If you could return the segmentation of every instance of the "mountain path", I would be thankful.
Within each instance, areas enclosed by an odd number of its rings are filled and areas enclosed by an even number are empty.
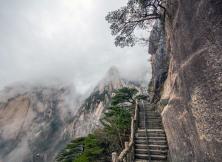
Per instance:
[[[167,162],[168,147],[167,142],[166,136],[162,123],[162,119],[160,113],[156,112],[154,108],[150,103],[146,102],[141,102],[139,105],[139,110],[138,114],[139,118],[138,123],[138,128],[135,135],[135,161],[133,162],[152,162]]]

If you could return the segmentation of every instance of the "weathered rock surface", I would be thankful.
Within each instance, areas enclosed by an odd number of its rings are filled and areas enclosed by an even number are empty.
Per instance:
[[[63,86],[49,87],[37,86],[15,85],[7,88],[1,92],[0,101],[0,161],[5,162],[52,162],[55,156],[64,146],[70,139],[72,128],[70,125],[77,110],[79,101],[78,96],[73,88],[69,86]]]
[[[156,21],[151,32],[149,40],[149,54],[151,54],[151,60],[150,58],[152,69],[152,76],[149,87],[149,92],[151,95],[151,100],[156,103],[160,98],[160,92],[162,88],[163,84],[166,79],[167,76],[169,63],[168,62],[169,59],[168,54],[166,51],[166,43],[164,27],[163,23],[159,22],[161,21]]]
[[[59,84],[54,86],[26,85],[23,84],[11,86],[6,88],[0,92],[0,162],[52,162],[57,154],[71,139],[87,135],[101,126],[99,121],[106,109],[105,109],[110,103],[110,101],[113,91],[124,86],[131,86],[136,87],[140,85],[139,83],[129,82],[122,78],[121,77],[118,70],[114,67],[112,67],[107,74],[98,84],[87,99],[83,100],[83,96],[77,93],[73,86],[66,86]]]
[[[166,50],[170,58],[168,75],[160,98],[168,100],[168,104],[164,108],[162,112],[163,122],[166,131],[171,158],[172,162],[222,162],[222,99],[222,25],[222,1],[216,0],[167,0],[167,9],[169,15],[166,20]]]

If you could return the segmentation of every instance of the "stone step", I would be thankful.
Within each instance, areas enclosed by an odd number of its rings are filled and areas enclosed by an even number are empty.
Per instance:
[[[148,116],[146,117],[146,121],[148,121],[154,119],[158,119],[162,121],[162,120],[161,116]],[[143,119],[142,121],[144,121]]]
[[[146,115],[160,115],[161,117],[161,114],[157,112],[153,111],[146,111],[142,113],[146,113]]]
[[[147,135],[150,136],[155,135],[153,136],[160,135],[165,135],[165,132],[147,132]],[[138,133],[145,134],[145,132],[144,132],[140,132]]]
[[[162,120],[161,116],[155,115],[151,115],[146,117],[146,121],[153,120],[154,119],[158,119],[162,121]],[[142,122],[144,122],[144,118],[140,117],[139,116],[139,121]]]
[[[154,107],[150,105],[144,104],[144,107],[141,108],[144,109],[142,108],[147,109],[152,109],[150,108],[155,109]]]
[[[140,114],[140,112],[145,113],[143,112],[148,113],[160,113],[158,112],[153,109],[147,109],[139,112]]]
[[[149,109],[156,110],[155,107],[151,106],[144,106],[145,111],[146,110],[148,109],[151,110]]]
[[[148,127],[148,128],[151,128],[151,129],[161,129],[162,127],[159,126],[152,126],[152,127]],[[140,126],[140,128],[145,128],[145,126]],[[147,128],[147,127],[146,127]]]
[[[159,133],[153,132],[155,133],[149,133],[147,134],[148,138],[149,136],[156,137],[166,137],[165,133]],[[136,133],[136,137],[146,137],[146,134],[144,133]]]
[[[163,126],[161,125],[155,124],[157,125],[150,125],[146,124],[146,128],[149,129],[163,129]],[[138,127],[140,129],[145,129],[145,124],[139,124]],[[153,127],[161,127],[159,128],[151,128]]]
[[[168,157],[165,155],[150,155],[151,159],[154,160],[164,160]],[[149,159],[149,155],[147,154],[135,154],[135,157],[139,159]]]
[[[148,122],[149,123],[139,123],[139,125],[145,125],[146,124],[146,126],[163,126],[162,123],[158,122],[160,123],[156,123]]]
[[[151,109],[156,110],[156,108],[150,105],[144,105],[144,109]]]
[[[150,119],[152,120],[143,121],[139,121],[138,124],[146,124],[144,123],[149,124],[153,124],[151,125],[156,124],[161,124],[162,126],[162,121],[160,120],[154,119]]]
[[[148,142],[154,142],[165,143],[166,141],[166,139],[155,139],[147,138]],[[137,143],[138,141],[138,143],[142,142],[146,142],[146,138],[135,138],[135,142]]]
[[[162,123],[158,122],[152,123],[154,122],[145,122],[147,123],[142,122],[140,124],[139,122],[139,126],[141,124],[145,125],[143,124],[150,125],[161,125],[162,127]]]
[[[148,134],[165,134],[165,132],[161,132],[155,131],[151,132],[147,131],[148,132],[143,131],[145,132],[139,131],[135,132],[142,135],[147,133]]]
[[[143,125],[139,125],[139,128],[143,129],[145,128],[156,129],[160,129],[164,127],[162,126],[146,126],[146,127]]]
[[[145,126],[144,124],[140,124],[139,127],[141,129],[149,128],[150,129],[162,129],[164,127],[161,125],[147,125]]]
[[[140,159],[135,159],[134,162],[149,162],[145,159],[146,160]],[[156,161],[153,160],[152,162],[169,162],[166,160],[156,160],[158,161],[154,160]]]
[[[164,134],[153,134],[149,133],[151,134],[147,134],[147,138],[152,137],[165,138],[166,138],[166,135]],[[146,138],[146,135],[145,134],[137,133],[135,134],[135,138]]]
[[[141,119],[142,120],[137,121],[140,122],[153,122],[157,121],[161,122],[159,121],[163,122],[162,121],[161,117],[147,117],[145,121]]]
[[[153,125],[162,125],[162,123],[160,122],[154,122],[156,123],[152,122],[145,122],[147,123],[142,122],[138,124],[140,124]]]
[[[162,129],[164,127],[161,125],[151,125],[139,124],[138,128],[139,127],[141,129],[146,129],[144,128],[153,129]],[[155,128],[155,127],[159,127],[160,128]]]
[[[142,104],[145,108],[148,107],[152,107],[154,106],[149,103],[144,103]]]
[[[145,129],[147,130],[143,129],[138,129],[137,132],[146,132],[144,131],[151,132],[166,132],[162,129]]]
[[[135,148],[138,149],[148,149],[149,146],[149,149],[154,150],[166,150],[168,148],[167,145],[160,145],[148,144],[150,145],[144,144],[135,144]]]
[[[158,120],[162,121],[162,120],[161,116],[157,117],[151,117],[147,116],[146,119],[146,121],[155,120],[153,121]],[[139,121],[138,119],[139,122],[144,122],[144,118],[143,117],[139,117]]]
[[[153,108],[146,108],[139,111],[140,112],[145,112],[143,111],[147,112],[146,111],[154,112],[158,112]]]
[[[133,162],[145,162],[149,159],[149,155],[150,153],[150,158],[155,161],[151,161],[154,162],[166,162],[168,150],[166,135],[163,127],[161,114],[158,112],[156,110],[153,106],[147,102],[145,102],[143,107],[140,105],[138,117],[139,117],[138,126],[139,127],[136,132],[135,139],[135,159],[137,159]],[[144,122],[144,116],[146,120]],[[149,152],[147,151],[150,150]]]
[[[149,116],[147,117],[152,116],[160,116],[160,117],[162,116],[158,113],[146,113],[146,117]]]
[[[147,119],[146,121],[142,120],[137,122],[140,123],[146,123],[144,122],[149,123],[161,123],[162,125],[162,121],[159,117],[159,120],[158,118],[154,118],[152,119]]]
[[[135,149],[135,153],[141,154],[145,154],[150,153],[152,155],[165,155],[169,152],[166,150],[149,150],[149,151],[148,153],[148,149]]]
[[[148,121],[154,119],[161,119],[162,122],[162,117],[159,115],[147,115],[146,117],[146,121]],[[143,120],[145,119],[141,120],[139,121],[145,121]]]
[[[144,117],[144,114],[149,115],[157,115],[161,116],[161,114],[157,112],[153,111],[143,111],[139,112],[139,115],[143,115]]]
[[[153,119],[157,119],[162,120],[161,116],[157,115],[150,115],[148,116],[147,114],[146,121],[148,121]],[[142,122],[144,121],[144,118],[141,116],[139,116],[139,121]]]
[[[159,115],[147,115],[146,118],[146,120],[151,119],[161,119],[163,118]]]
[[[135,144],[147,144],[147,143],[148,142],[148,144],[158,145],[166,145],[167,143],[167,141],[165,140],[155,140],[151,139],[153,140],[149,139],[147,140],[149,141],[145,140],[146,139],[142,140],[135,140]]]
[[[138,128],[139,127],[141,129],[146,129],[144,128],[153,129],[163,129],[163,126],[161,125],[155,124],[157,125],[153,125],[149,124],[151,125],[145,124],[147,125],[143,124],[139,124]],[[155,127],[160,127],[158,128],[153,128]],[[145,128],[145,126],[146,126],[146,127]]]
[[[148,110],[143,111],[147,114],[155,114],[160,115],[160,113],[156,111]]]
[[[146,111],[142,111],[138,113],[144,115],[145,112],[147,115],[160,115],[160,113],[158,112],[148,110],[144,110]]]
[[[161,116],[147,116],[146,119],[146,121],[152,120],[156,120],[154,119],[158,120],[157,119],[162,121],[162,120]],[[144,118],[140,118],[139,116],[139,122],[144,122]]]
[[[164,140],[167,138],[165,137],[154,137],[156,136],[152,137],[151,136],[147,137],[135,137],[135,140],[139,140],[139,139],[143,140],[147,138],[150,139]]]
[[[155,110],[145,109],[146,112],[153,112],[161,114],[159,112]]]
[[[143,123],[141,124],[146,124],[144,123],[149,124],[162,124],[162,120],[152,119],[145,121],[139,121],[138,124]]]
[[[162,126],[163,127],[162,123],[145,123],[147,124],[143,123],[139,123],[138,126],[141,126],[139,125],[144,126],[146,125],[147,126]],[[163,129],[162,127],[161,129]],[[140,127],[140,129],[141,129],[141,128]],[[144,129],[144,128],[143,127],[143,129]],[[148,129],[148,128],[147,127],[147,129]]]
[[[154,129],[160,129],[164,127],[160,127],[156,126],[157,127],[151,126],[153,127],[149,127],[147,128]],[[145,127],[140,127],[143,128]]]

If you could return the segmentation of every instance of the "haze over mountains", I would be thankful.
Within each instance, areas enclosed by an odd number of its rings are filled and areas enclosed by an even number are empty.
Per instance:
[[[72,86],[43,87],[43,86],[30,87],[20,86],[9,88],[2,92],[2,96],[6,93],[7,98],[1,96],[0,117],[0,159],[4,161],[23,162],[30,161],[40,153],[45,152],[44,158],[48,159],[50,162],[54,154],[62,148],[66,141],[68,141],[70,136],[67,127],[70,121],[72,121],[75,114],[80,103],[80,97],[73,88]],[[20,89],[24,89],[21,92]]]
[[[73,85],[64,85],[60,83],[45,86],[41,85],[26,85],[24,84],[9,86],[2,91],[0,97],[0,161],[7,162],[29,162],[33,160],[40,162],[52,162],[55,156],[64,146],[68,142],[75,137],[84,136],[91,132],[100,126],[99,120],[104,112],[106,106],[109,104],[113,91],[124,86],[139,86],[143,80],[138,80],[136,83],[122,78],[117,68],[112,66],[110,69],[87,98],[78,93]]]
[[[80,108],[75,121],[74,122],[74,136],[77,137],[85,136],[97,128],[101,126],[100,123],[99,119],[103,116],[103,112],[105,111],[107,106],[109,106],[113,92],[117,89],[124,87],[133,87],[139,89],[137,90],[142,90],[144,81],[140,80],[136,81],[130,81],[122,78],[117,68],[115,67],[111,67],[103,79],[99,82],[90,95],[84,102]]]
[[[107,12],[119,7],[125,4],[126,0],[114,0],[110,1],[98,0],[67,0],[63,1],[59,0],[34,1],[26,0],[18,1],[11,0],[7,1],[1,1],[0,10],[0,71],[0,89],[15,82],[25,81],[33,83],[38,82],[49,82],[50,84],[54,80],[60,80],[63,82],[72,81],[75,85],[78,91],[88,91],[88,88],[93,87],[103,76],[110,66],[116,65],[123,74],[129,78],[136,78],[135,75],[131,76],[132,73],[136,74],[147,67],[147,57],[146,48],[137,47],[135,48],[116,48],[109,30],[108,25],[104,18]]]

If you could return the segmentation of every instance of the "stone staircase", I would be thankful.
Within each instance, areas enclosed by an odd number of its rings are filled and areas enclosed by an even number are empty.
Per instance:
[[[138,128],[135,135],[135,162],[146,162],[150,160],[153,162],[167,162],[167,157],[168,149],[166,137],[165,132],[163,128],[161,117],[159,113],[155,111],[153,107],[147,102],[143,102],[145,103],[140,103],[139,108],[139,114]]]

